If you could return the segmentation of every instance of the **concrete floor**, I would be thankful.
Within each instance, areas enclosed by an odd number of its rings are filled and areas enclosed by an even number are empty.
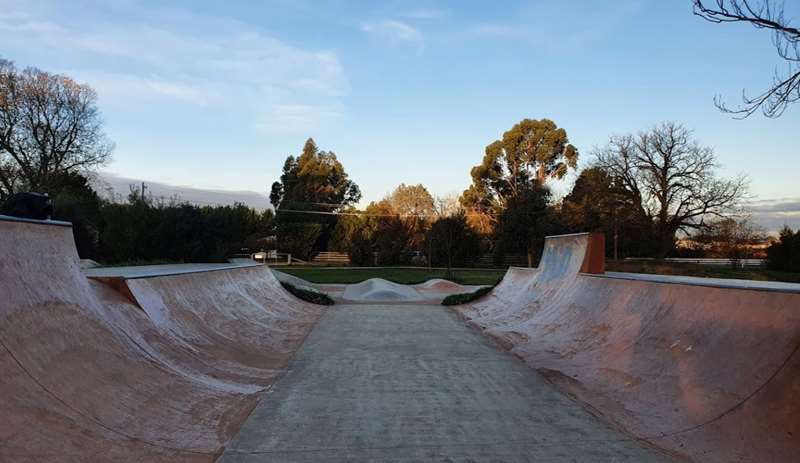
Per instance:
[[[674,460],[606,426],[578,405],[553,389],[537,374],[511,355],[498,349],[441,306],[335,305],[320,321],[302,347],[289,370],[264,397],[219,460],[224,463],[243,462],[391,461],[484,462],[665,462]]]

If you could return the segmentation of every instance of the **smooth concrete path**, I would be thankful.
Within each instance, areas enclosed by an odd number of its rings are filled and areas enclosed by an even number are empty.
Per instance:
[[[334,307],[319,321],[287,372],[264,397],[218,461],[225,462],[412,462],[665,462],[674,460],[603,424],[577,404],[559,393],[518,359],[498,349],[442,306],[351,305]]]

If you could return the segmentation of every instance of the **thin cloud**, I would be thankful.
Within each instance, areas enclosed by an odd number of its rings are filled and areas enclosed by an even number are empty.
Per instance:
[[[415,19],[438,19],[446,15],[446,11],[441,9],[429,8],[418,8],[406,12],[401,15],[406,18]]]
[[[782,198],[771,200],[756,200],[746,205],[746,210],[751,214],[752,220],[761,226],[769,233],[774,235],[785,226],[789,227],[796,230],[800,229],[800,198]]]
[[[403,42],[417,45],[421,51],[424,42],[422,34],[414,27],[402,21],[392,20],[386,20],[374,21],[362,23],[361,30],[367,33],[375,35],[391,42]]]
[[[758,200],[753,201],[748,204],[750,210],[761,212],[800,212],[800,198],[778,198],[780,199]]]
[[[12,14],[0,14],[0,40],[23,50],[51,50],[62,55],[75,57],[71,62],[84,62],[87,55],[119,63],[118,67],[106,67],[102,71],[90,68],[52,69],[46,70],[67,73],[97,89],[102,105],[130,105],[150,103],[161,98],[191,105],[214,106],[220,109],[234,109],[260,125],[265,120],[272,120],[278,125],[287,125],[274,118],[282,113],[281,108],[293,105],[308,107],[319,106],[323,112],[329,107],[343,108],[342,97],[349,92],[348,82],[338,57],[333,52],[307,50],[287,44],[241,22],[184,14],[179,25],[171,16],[152,22],[94,23],[88,26],[77,27],[56,16],[35,18],[24,11],[17,11]]]
[[[185,84],[177,82],[173,82],[162,80],[152,79],[145,82],[156,93],[177,99],[204,106],[209,102],[201,88],[196,87],[190,84]]]
[[[477,36],[486,37],[515,38],[524,38],[527,34],[527,30],[521,27],[498,24],[493,24],[486,23],[477,25],[472,28],[472,34]]]
[[[313,105],[288,104],[273,106],[268,113],[264,114],[256,121],[255,126],[258,130],[267,131],[273,131],[305,133],[309,127],[317,126],[329,123],[343,117],[344,113],[343,109],[338,107],[321,107]]]
[[[77,69],[70,69],[63,72],[79,81],[87,83],[99,93],[102,104],[126,106],[137,103],[142,104],[152,104],[164,98],[198,106],[206,106],[217,101],[207,88],[199,84],[171,80],[158,76],[138,76],[133,74],[95,71],[84,71]]]

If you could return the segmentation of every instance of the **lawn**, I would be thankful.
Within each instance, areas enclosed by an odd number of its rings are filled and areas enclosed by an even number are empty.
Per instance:
[[[433,278],[446,278],[446,269],[438,268],[431,269],[418,267],[381,267],[369,268],[317,267],[305,267],[289,266],[287,267],[272,267],[278,270],[304,279],[311,282],[323,284],[338,283],[357,283],[372,278],[381,278],[403,284],[412,284],[421,283]],[[505,273],[505,269],[458,269],[453,271],[452,281],[463,284],[474,285],[494,285]]]
[[[357,283],[370,278],[381,278],[403,284],[413,284],[420,283],[432,278],[446,278],[446,269],[440,268],[429,269],[422,267],[386,267],[364,268],[287,266],[274,268],[315,283]],[[766,281],[778,281],[800,283],[800,274],[781,272],[757,268],[739,269],[669,262],[608,261],[605,268],[609,271],[669,275],[673,275]],[[477,285],[495,285],[505,273],[505,269],[455,269],[451,280],[462,284]]]
[[[728,267],[706,266],[697,264],[651,261],[607,261],[605,270],[610,271],[652,274],[690,276],[699,277],[769,281],[800,283],[800,274],[794,273],[782,272],[759,268],[749,268],[745,269]]]

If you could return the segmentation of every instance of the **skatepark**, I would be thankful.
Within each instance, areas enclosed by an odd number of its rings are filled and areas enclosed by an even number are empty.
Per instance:
[[[0,378],[0,461],[175,461],[198,462],[335,461],[795,461],[800,453],[800,285],[728,281],[605,273],[602,234],[548,236],[538,269],[511,268],[489,295],[452,309],[438,304],[445,295],[475,290],[440,279],[409,287],[378,279],[351,285],[315,285],[255,264],[82,271],[68,223],[0,218],[0,360],[4,374]],[[285,292],[278,279],[295,279],[291,282],[329,293],[338,303],[330,308],[306,303]]]

